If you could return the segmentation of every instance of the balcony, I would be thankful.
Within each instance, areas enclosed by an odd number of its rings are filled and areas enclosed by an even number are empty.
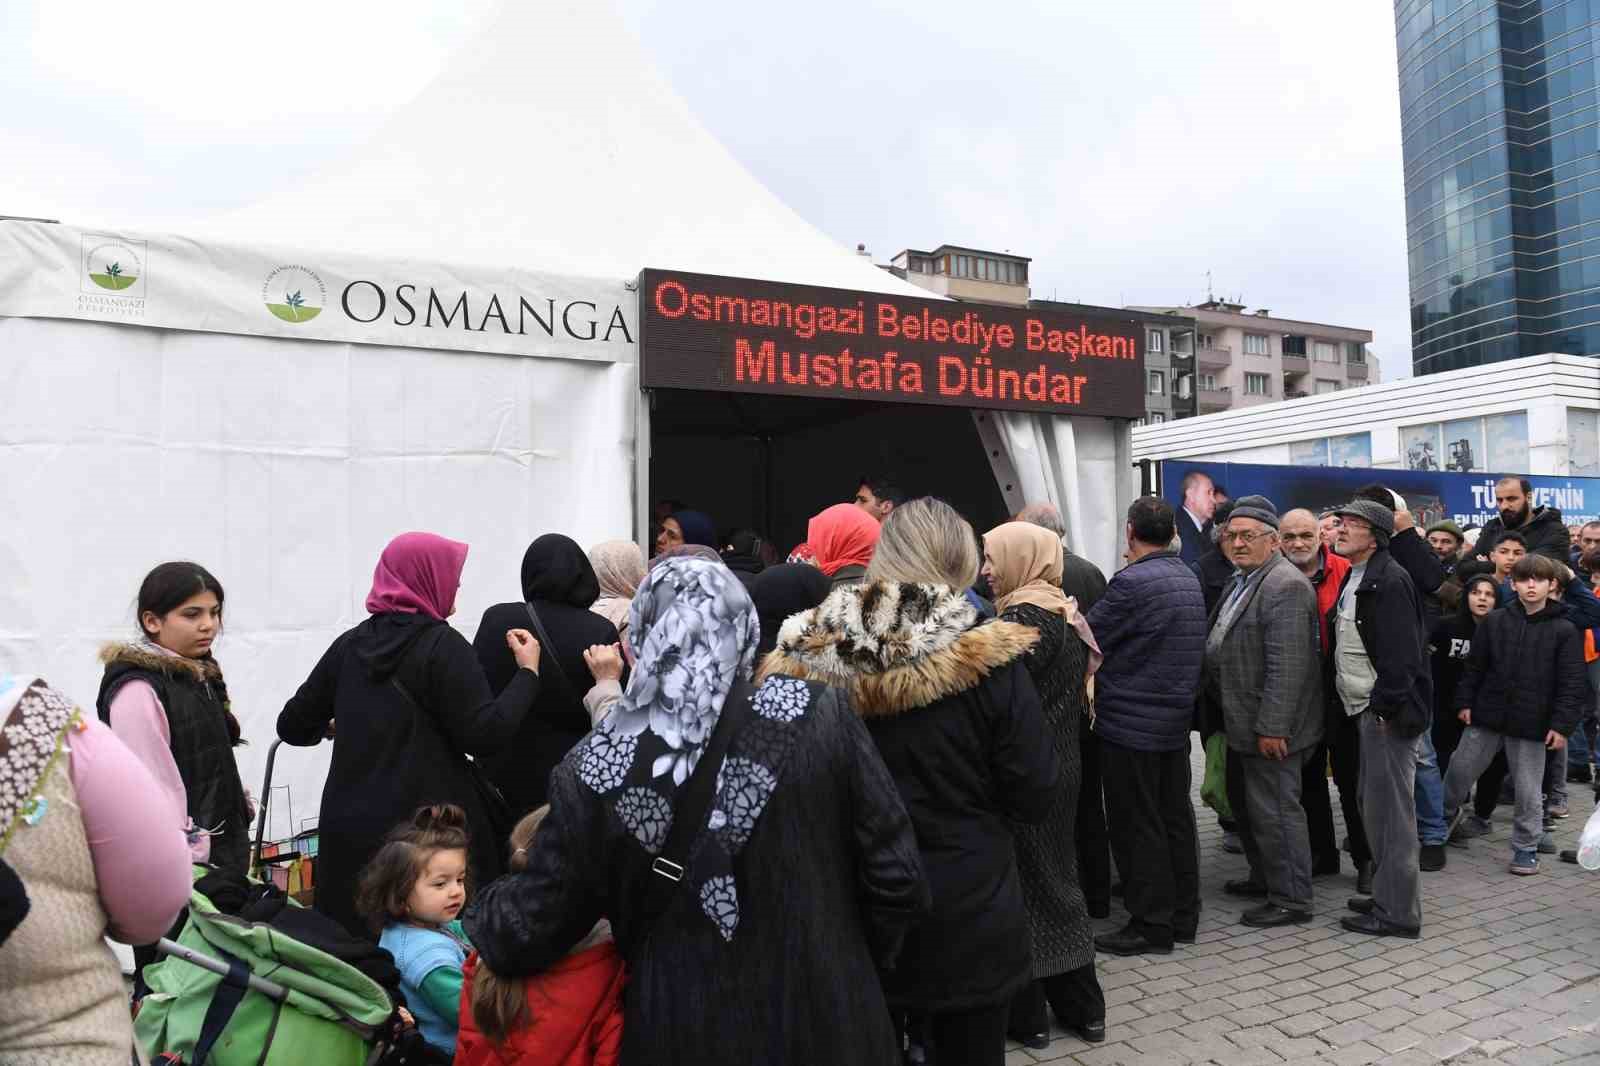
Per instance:
[[[1208,413],[1227,410],[1232,407],[1231,387],[1226,386],[1214,389],[1202,388],[1198,390],[1198,405],[1201,413]]]
[[[1284,373],[1302,374],[1310,372],[1310,363],[1308,357],[1301,355],[1286,354],[1282,355],[1283,369]]]
[[[1201,348],[1198,352],[1197,362],[1199,367],[1217,369],[1226,368],[1232,365],[1232,354],[1231,349],[1223,348]]]
[[[1348,378],[1353,381],[1365,381],[1369,379],[1369,364],[1362,362],[1350,362],[1346,364],[1346,369]]]

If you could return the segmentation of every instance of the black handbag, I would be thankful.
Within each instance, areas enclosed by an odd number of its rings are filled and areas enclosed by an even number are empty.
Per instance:
[[[512,808],[498,787],[490,780],[482,767],[464,752],[456,751],[456,756],[465,763],[469,780],[499,848],[509,839],[517,820]],[[429,722],[440,734],[447,748],[453,747],[445,730],[422,706],[397,676],[392,676],[390,683],[413,710],[420,720]]]

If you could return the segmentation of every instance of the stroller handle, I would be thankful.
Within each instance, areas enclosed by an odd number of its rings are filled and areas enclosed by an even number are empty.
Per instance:
[[[279,747],[283,743],[281,739],[274,739],[268,749],[263,789],[257,800],[258,811],[255,837],[254,841],[252,870],[259,874],[262,866],[262,854],[268,803],[271,791],[274,763]]]
[[[228,964],[193,950],[168,938],[161,938],[157,944],[157,949],[162,955],[173,956],[226,978],[230,972]],[[287,996],[287,991],[283,986],[250,973],[246,978],[248,987],[277,1002],[282,1002]]]

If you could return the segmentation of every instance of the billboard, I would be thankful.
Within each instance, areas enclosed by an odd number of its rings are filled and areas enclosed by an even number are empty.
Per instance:
[[[650,269],[643,272],[640,287],[642,387],[762,393],[1130,418],[1142,417],[1145,409],[1144,330],[1138,319],[986,305],[702,275]]]
[[[1393,469],[1285,466],[1180,460],[1163,461],[1161,474],[1162,494],[1176,509],[1182,506],[1181,483],[1190,471],[1204,472],[1232,499],[1256,493],[1271,499],[1281,513],[1296,507],[1317,511],[1348,502],[1358,488],[1378,481],[1402,495],[1422,526],[1449,518],[1463,527],[1483,524],[1497,516],[1494,500],[1494,483],[1504,475]],[[1600,478],[1541,475],[1524,475],[1531,484],[1534,507],[1551,506],[1559,509],[1566,524],[1600,520]]]

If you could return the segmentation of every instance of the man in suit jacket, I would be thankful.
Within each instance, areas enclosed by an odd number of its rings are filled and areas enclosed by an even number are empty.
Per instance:
[[[1308,922],[1313,904],[1311,851],[1306,818],[1300,802],[1304,764],[1317,749],[1325,728],[1321,691],[1321,640],[1316,593],[1306,578],[1279,550],[1279,516],[1271,501],[1258,495],[1239,499],[1221,535],[1222,548],[1238,570],[1213,614],[1206,646],[1205,684],[1221,707],[1229,748],[1226,786],[1250,867],[1250,877],[1225,885],[1227,893],[1266,900],[1241,916],[1246,925],[1271,927]]]
[[[1207,474],[1198,470],[1192,470],[1184,476],[1181,484],[1182,502],[1176,513],[1176,525],[1182,542],[1181,559],[1191,565],[1211,548],[1210,527],[1216,507],[1214,480]]]

